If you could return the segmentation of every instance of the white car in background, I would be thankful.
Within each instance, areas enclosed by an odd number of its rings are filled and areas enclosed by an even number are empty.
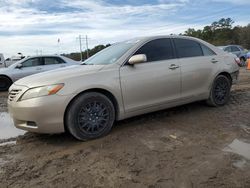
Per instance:
[[[73,60],[63,56],[55,55],[41,55],[39,56],[34,56],[26,58],[15,63],[6,68],[1,68],[0,71],[0,91],[7,91],[8,89],[12,84],[13,83],[19,79],[30,75],[39,73],[60,68],[68,66],[77,65],[81,63]]]

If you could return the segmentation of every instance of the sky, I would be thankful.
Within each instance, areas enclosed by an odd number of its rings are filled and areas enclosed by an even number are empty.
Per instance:
[[[82,35],[82,49],[86,49],[84,37],[88,36],[89,49],[95,46],[95,45],[113,43],[140,36],[165,35],[182,33],[189,28],[199,29],[220,19],[230,17],[235,21],[235,25],[240,25],[244,26],[250,23],[250,0],[150,0],[69,0],[0,0],[0,52],[7,56],[11,56],[20,52],[26,55],[34,55],[38,53],[47,54],[70,53],[79,51],[79,35]]]

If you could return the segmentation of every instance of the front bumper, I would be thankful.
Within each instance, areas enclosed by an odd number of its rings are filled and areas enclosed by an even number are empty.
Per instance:
[[[17,99],[11,101],[9,97],[8,102],[8,107],[10,115],[13,117],[14,123],[17,128],[31,132],[44,133],[60,133],[64,132],[64,116],[65,110],[70,100],[71,100],[69,96],[52,95],[50,96],[40,97],[22,101],[18,101],[18,97]]]

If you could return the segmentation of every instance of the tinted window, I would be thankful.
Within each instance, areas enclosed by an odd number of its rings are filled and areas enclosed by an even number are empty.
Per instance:
[[[214,51],[213,51],[209,48],[206,46],[202,44],[201,45],[201,46],[203,53],[204,56],[209,56],[216,55]]]
[[[176,50],[177,50],[178,57],[182,58],[186,57],[190,57],[203,56],[203,53],[200,44],[194,41],[186,39],[175,39]]]
[[[172,49],[171,40],[169,39],[158,39],[151,41],[146,44],[138,50],[135,54],[144,54],[147,56],[147,60],[148,62],[164,60],[170,59],[174,58],[173,47]]]
[[[51,65],[64,63],[60,58],[52,57],[45,57],[44,60],[44,64],[47,65]]]
[[[23,65],[21,66],[25,67],[29,67],[38,66],[42,65],[42,64],[39,58],[32,58],[30,59],[29,59],[21,64]]]
[[[231,47],[226,47],[224,50],[224,51],[229,52],[231,52]]]
[[[240,51],[238,47],[234,46],[231,46],[232,52],[235,52]]]

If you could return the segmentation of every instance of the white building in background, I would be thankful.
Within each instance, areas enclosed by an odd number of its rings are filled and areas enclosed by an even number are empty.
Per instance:
[[[18,53],[18,54],[9,58],[5,59],[3,54],[1,52],[0,55],[0,68],[7,67],[16,62],[26,57],[21,53]]]

